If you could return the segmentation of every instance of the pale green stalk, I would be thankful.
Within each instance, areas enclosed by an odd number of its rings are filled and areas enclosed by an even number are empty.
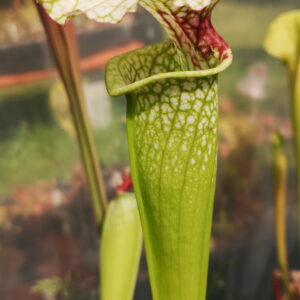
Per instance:
[[[293,128],[294,140],[296,164],[296,171],[297,187],[298,209],[298,213],[299,219],[300,217],[300,115],[299,117],[300,109],[300,58],[295,72],[289,72],[290,80],[289,84],[290,86],[290,90],[291,96],[290,105],[292,121]],[[300,218],[298,222],[299,240],[299,244],[300,242]],[[299,40],[300,38],[300,30],[299,32]],[[300,47],[299,50],[300,52]]]
[[[288,167],[287,158],[283,150],[282,138],[279,134],[275,134],[273,138],[273,146],[274,150],[273,159],[273,178],[274,184],[273,188],[274,192],[275,218],[276,240],[278,263],[281,271],[284,284],[285,290],[287,296],[287,300],[292,300],[292,297],[289,285],[290,282],[289,277],[288,254],[287,249],[286,225],[287,221],[286,219],[287,197],[286,184],[287,186],[287,175]]]
[[[298,238],[300,244],[300,114],[299,116],[300,108],[300,10],[295,10],[283,14],[278,17],[272,22],[270,26],[264,42],[264,48],[269,54],[279,59],[286,64],[289,73],[290,101],[290,108],[293,127],[295,156],[296,164],[297,187],[298,209]]]
[[[64,25],[59,25],[50,19],[39,4],[36,4],[54,57],[62,80],[68,96],[70,109],[73,119],[82,160],[85,168],[89,190],[93,205],[93,209],[98,226],[100,226],[103,215],[106,209],[106,198],[105,187],[100,165],[97,154],[94,140],[85,105],[82,85],[81,74],[79,66],[79,61],[74,31],[71,23]]]

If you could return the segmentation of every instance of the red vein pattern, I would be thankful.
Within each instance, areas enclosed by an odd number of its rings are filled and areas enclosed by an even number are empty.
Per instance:
[[[152,1],[142,0],[141,5],[143,6],[153,14],[164,27],[168,33],[178,46],[181,49],[187,54],[192,63],[195,68],[200,69],[210,68],[215,66],[223,60],[227,58],[229,54],[229,47],[227,44],[219,35],[215,30],[211,22],[211,13],[216,2],[214,2],[200,10],[193,10],[192,8],[185,6],[178,7],[173,5],[170,0],[162,1]]]

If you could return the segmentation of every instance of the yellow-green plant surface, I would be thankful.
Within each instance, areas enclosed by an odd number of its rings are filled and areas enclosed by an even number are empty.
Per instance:
[[[273,139],[273,174],[274,188],[273,186],[274,194],[275,216],[276,240],[278,263],[281,270],[285,288],[287,294],[288,300],[292,300],[289,288],[289,273],[288,260],[287,247],[286,224],[287,190],[286,192],[288,164],[286,156],[283,149],[282,137],[278,134],[274,134]]]
[[[142,221],[153,295],[153,299],[198,299],[205,299],[207,274],[216,168],[218,115],[217,78],[216,74],[228,66],[230,60],[213,69],[201,71],[180,72],[180,64],[176,60],[177,50],[169,40],[113,59],[107,67],[107,82],[109,90],[114,95],[127,90],[127,114],[129,147],[135,192],[137,196]],[[162,63],[158,66],[151,69],[155,61]],[[157,70],[162,74],[154,74]],[[136,83],[130,83],[135,79]],[[124,69],[122,73],[117,72]],[[129,83],[126,87],[125,82]]]
[[[216,1],[198,11],[185,6],[178,8],[169,1],[145,1],[139,2],[150,11],[165,28],[171,39],[112,59],[106,68],[106,82],[109,93],[114,96],[126,94],[127,100],[127,118],[129,150],[135,191],[140,211],[151,283],[153,300],[204,300],[206,296],[206,288],[214,194],[216,174],[217,152],[218,104],[217,75],[231,64],[231,53],[229,47],[215,32],[210,22],[210,15]]]
[[[134,194],[124,193],[116,199],[109,203],[103,227],[100,249],[100,271],[101,283],[100,281],[101,300],[132,300],[137,276],[142,246],[142,232],[136,200]]]
[[[295,10],[281,15],[274,20],[270,27],[264,42],[264,48],[269,54],[279,59],[285,63],[288,69],[291,99],[290,103],[290,107],[293,125],[294,135],[294,141],[296,158],[297,170],[298,205],[298,214],[300,218],[300,114],[299,116],[300,109],[300,10]],[[299,237],[300,235],[300,221],[299,223]]]

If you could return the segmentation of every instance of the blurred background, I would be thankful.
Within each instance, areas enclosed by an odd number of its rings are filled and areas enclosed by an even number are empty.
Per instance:
[[[0,5],[0,300],[46,300],[58,299],[50,293],[36,293],[31,290],[38,282],[49,290],[62,286],[71,300],[98,299],[98,251],[97,232],[73,128],[68,115],[66,97],[56,72],[39,19],[31,0],[1,0]],[[288,192],[288,226],[289,256],[291,269],[299,269],[299,263],[296,239],[296,210],[295,169],[291,143],[292,133],[289,115],[289,100],[286,68],[276,60],[268,56],[261,47],[269,23],[279,14],[300,7],[298,0],[224,0],[217,7],[214,14],[214,24],[217,30],[232,47],[234,54],[234,63],[220,78],[220,123],[219,164],[211,252],[207,300],[274,300],[272,286],[272,271],[277,268],[275,249],[270,137],[274,131],[279,130],[285,139],[290,161]],[[105,176],[106,185],[109,197],[113,197],[115,188],[122,182],[122,175],[128,171],[125,114],[125,102],[123,98],[112,99],[107,95],[103,78],[103,66],[111,57],[163,39],[165,34],[151,16],[140,8],[137,14],[127,16],[121,24],[110,26],[89,21],[84,17],[76,18],[75,23],[79,44],[86,102]],[[144,257],[141,264],[135,300],[151,299],[146,265]]]

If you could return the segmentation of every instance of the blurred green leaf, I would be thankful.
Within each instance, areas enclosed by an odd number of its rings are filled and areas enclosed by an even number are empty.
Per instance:
[[[264,47],[267,52],[271,55],[283,61],[287,64],[290,71],[295,72],[298,67],[300,54],[300,10],[296,10],[286,13],[282,14],[273,21],[270,26],[264,42]]]

